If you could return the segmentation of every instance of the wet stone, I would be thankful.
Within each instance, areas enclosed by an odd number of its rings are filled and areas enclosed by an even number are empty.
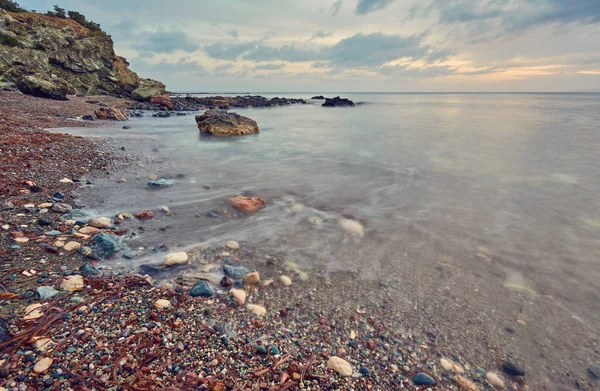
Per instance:
[[[225,275],[235,280],[236,280],[243,278],[247,273],[248,275],[251,271],[247,268],[242,266],[234,266],[224,265],[223,267],[223,271]]]
[[[190,292],[190,296],[195,297],[211,297],[213,294],[213,292],[205,281],[200,281],[194,286]]]
[[[113,255],[121,249],[118,243],[118,239],[115,235],[109,234],[102,234],[95,237],[91,246],[92,249],[94,249],[97,255],[103,258],[109,257]]]
[[[82,275],[87,276],[100,274],[100,271],[91,265],[87,263],[85,264],[83,264],[79,269]]]
[[[41,300],[44,301],[54,296],[59,293],[59,291],[50,286],[41,286],[37,288],[37,292],[40,297]]]
[[[502,365],[504,372],[512,376],[523,376],[525,375],[525,371],[512,362],[504,362]]]
[[[431,386],[436,384],[435,380],[430,376],[425,373],[421,372],[420,372],[416,374],[415,374],[412,379],[413,384],[419,386]]]
[[[596,380],[600,380],[600,366],[596,365],[590,365],[588,368],[588,372],[592,379]]]

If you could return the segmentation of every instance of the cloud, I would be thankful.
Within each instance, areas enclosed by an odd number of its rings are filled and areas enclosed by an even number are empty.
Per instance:
[[[330,32],[325,32],[321,30],[316,32],[315,32],[310,39],[311,40],[319,39],[328,37],[332,36],[332,33]]]
[[[399,58],[410,58],[427,60],[428,55],[437,60],[447,57],[449,52],[440,51],[436,52],[422,42],[423,35],[413,35],[406,37],[398,35],[388,35],[381,33],[368,34],[358,33],[341,40],[334,45],[321,47],[320,49],[308,49],[289,44],[279,47],[274,47],[255,41],[238,44],[228,44],[220,42],[211,45],[204,48],[209,56],[216,59],[234,60],[241,57],[245,60],[260,62],[275,61],[302,62],[316,61],[323,62],[323,66],[345,68],[377,67]]]
[[[382,9],[388,6],[393,0],[359,0],[355,10],[356,14],[362,15]]]
[[[205,70],[199,62],[186,59],[182,59],[177,62],[168,62],[164,60],[160,62],[156,63],[149,62],[139,57],[136,57],[131,62],[132,70],[142,73],[176,73],[199,74],[204,74]]]
[[[234,38],[238,38],[239,36],[238,31],[235,29],[233,29],[228,32],[230,36]]]
[[[511,1],[505,0],[492,1],[488,0],[459,0],[452,2],[445,0],[432,0],[427,6],[414,7],[411,11],[411,17],[427,16],[433,12],[438,12],[439,23],[448,24],[462,24],[468,26],[471,34],[480,37],[496,37],[508,34],[520,32],[539,26],[549,24],[567,24],[574,23],[586,25],[593,24],[600,24],[600,0],[515,0]]]
[[[335,0],[335,1],[331,7],[330,11],[333,16],[336,16],[340,10],[340,9],[343,4],[343,0]]]
[[[225,64],[215,67],[213,71],[217,73],[225,73],[234,67],[234,65],[232,64]]]
[[[180,50],[191,53],[196,51],[200,47],[186,33],[178,31],[168,31],[160,30],[158,31],[144,34],[137,39],[138,43],[133,44],[132,48],[139,51],[155,53],[172,53],[178,50]]]
[[[217,42],[204,48],[209,57],[216,59],[229,60],[234,60],[238,58],[238,57],[252,49],[256,48],[258,41],[254,41],[250,42],[236,44],[230,44],[221,42]]]
[[[254,70],[279,70],[284,68],[285,66],[285,64],[265,64],[261,65],[258,65],[254,67]]]
[[[341,67],[355,67],[378,66],[397,59],[406,57],[417,58],[422,58],[428,52],[429,48],[422,44],[422,35],[412,35],[407,37],[403,37],[398,35],[387,35],[380,33],[367,34],[359,33],[344,39],[336,44],[324,50],[324,58]]]

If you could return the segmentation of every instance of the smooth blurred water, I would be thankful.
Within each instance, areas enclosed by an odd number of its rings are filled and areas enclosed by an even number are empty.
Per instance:
[[[343,94],[361,105],[351,108],[323,108],[317,100],[310,104],[264,109],[235,110],[258,121],[261,132],[257,135],[223,139],[200,137],[193,116],[132,119],[130,131],[112,128],[94,130],[94,135],[114,137],[145,156],[143,168],[137,167],[137,180],[94,189],[104,202],[100,215],[168,205],[178,216],[156,223],[170,225],[169,231],[147,230],[141,239],[151,243],[169,242],[183,248],[230,239],[243,240],[266,247],[308,267],[316,265],[331,269],[363,268],[365,277],[377,278],[391,270],[419,264],[451,263],[468,269],[471,262],[495,262],[490,272],[505,288],[550,295],[574,315],[589,322],[600,321],[600,127],[600,94]],[[206,211],[227,209],[226,197],[247,191],[266,199],[269,207],[247,218],[205,218]],[[186,175],[175,187],[157,191],[142,189],[150,174],[165,176]],[[352,238],[339,224],[340,217],[358,220],[365,228],[365,238]],[[310,217],[321,217],[322,224],[310,224]],[[284,96],[310,98],[311,94],[288,94]],[[87,128],[75,132],[89,134]]]

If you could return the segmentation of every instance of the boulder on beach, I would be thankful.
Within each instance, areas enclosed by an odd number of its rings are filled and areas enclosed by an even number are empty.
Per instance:
[[[196,116],[196,121],[199,129],[202,134],[209,134],[215,136],[234,136],[254,134],[259,133],[259,129],[257,123],[253,120],[247,117],[234,113],[213,109],[205,112],[204,114]]]
[[[151,98],[151,103],[160,106],[167,108],[169,110],[173,110],[174,106],[171,100],[171,97],[167,94],[160,94],[162,95],[157,95]]]
[[[340,98],[338,95],[337,97],[331,98],[326,98],[324,103],[321,105],[324,107],[353,107],[356,105],[352,101],[346,98]]]
[[[118,108],[112,107],[102,107],[95,111],[95,115],[97,119],[104,120],[109,120],[126,121],[128,118],[128,114],[123,110]]]

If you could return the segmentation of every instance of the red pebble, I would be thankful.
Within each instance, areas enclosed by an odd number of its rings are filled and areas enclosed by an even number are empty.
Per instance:
[[[136,216],[138,219],[143,220],[148,220],[153,218],[154,217],[154,213],[152,211],[148,210],[144,210],[142,211],[137,213]]]

